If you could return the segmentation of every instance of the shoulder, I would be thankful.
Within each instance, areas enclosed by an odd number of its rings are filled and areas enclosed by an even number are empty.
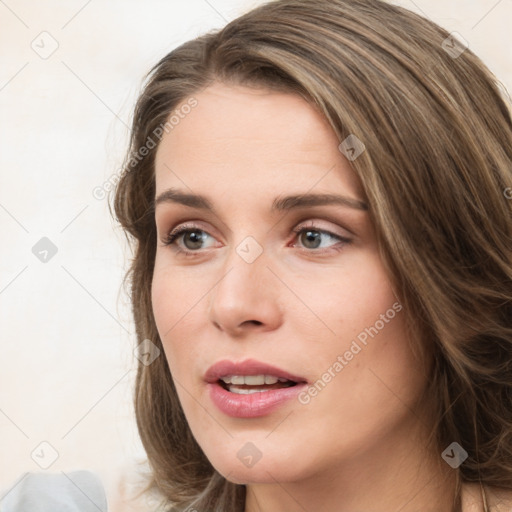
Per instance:
[[[98,476],[90,471],[81,470],[77,471],[54,473],[26,473],[22,476],[7,489],[2,490],[1,512],[48,512],[58,510],[65,510],[71,512],[95,512],[107,510],[107,501],[103,486]]]
[[[488,507],[489,512],[512,512],[512,490],[503,489],[484,485],[484,492]],[[484,512],[482,489],[479,483],[464,483],[462,486],[462,512]]]
[[[490,512],[508,512],[512,511],[512,490],[486,486],[485,489],[489,506]]]

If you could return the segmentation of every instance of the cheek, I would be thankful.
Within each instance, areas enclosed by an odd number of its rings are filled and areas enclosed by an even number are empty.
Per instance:
[[[326,338],[342,348],[344,344],[379,320],[381,314],[385,314],[398,300],[393,292],[390,282],[377,254],[372,253],[366,254],[359,252],[345,261],[343,266],[320,269],[314,273],[304,273],[302,278],[296,282],[296,295],[304,298],[304,303],[308,305],[310,309],[321,322],[326,329],[322,331]]]
[[[345,417],[351,416],[355,425],[367,419],[368,411],[380,411],[380,420],[384,421],[387,407],[401,409],[400,400],[409,404],[414,403],[425,383],[425,372],[423,363],[414,356],[407,333],[403,308],[395,294],[385,270],[375,254],[361,256],[343,269],[333,269],[330,275],[318,274],[314,279],[304,280],[297,291],[308,299],[308,304],[326,329],[318,330],[319,321],[302,331],[308,339],[322,338],[322,349],[318,351],[318,343],[308,344],[318,383],[318,395],[313,396],[321,418],[320,410],[328,410],[336,403]]]
[[[203,293],[197,287],[191,286],[190,280],[179,272],[161,264],[157,257],[155,264],[151,293],[152,307],[156,325],[173,376],[179,378],[181,369],[190,368],[190,362],[198,355],[199,348],[192,342],[195,336],[194,332],[199,329],[199,322],[195,316],[199,310],[199,302]]]

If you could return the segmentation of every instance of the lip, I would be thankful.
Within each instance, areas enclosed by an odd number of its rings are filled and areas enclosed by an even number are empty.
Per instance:
[[[229,416],[237,418],[253,418],[263,416],[271,413],[296,396],[308,386],[305,378],[297,376],[277,367],[250,359],[237,363],[227,360],[219,361],[209,368],[205,374],[204,378],[206,382],[210,398],[213,403],[220,411]],[[238,394],[230,392],[220,385],[219,381],[220,377],[231,375],[261,375],[261,374],[274,376],[287,379],[296,382],[294,386],[249,394]]]

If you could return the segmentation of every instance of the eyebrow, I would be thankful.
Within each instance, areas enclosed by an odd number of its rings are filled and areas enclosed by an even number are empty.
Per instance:
[[[307,194],[293,195],[275,198],[271,207],[271,211],[285,211],[332,204],[340,205],[363,211],[368,210],[368,205],[363,201],[345,196],[327,193],[319,194],[305,193]],[[178,203],[193,208],[207,210],[216,213],[216,211],[209,199],[202,195],[182,192],[177,189],[169,188],[156,197],[153,207],[163,203]]]

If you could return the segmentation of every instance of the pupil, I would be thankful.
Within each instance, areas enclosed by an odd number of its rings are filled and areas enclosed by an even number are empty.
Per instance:
[[[200,246],[202,242],[203,236],[201,232],[199,231],[192,231],[187,234],[184,239],[186,247],[190,249],[200,248]],[[187,240],[191,241],[192,245],[192,247],[189,246],[186,242]]]
[[[313,243],[313,245],[308,245],[308,243],[305,243],[304,245],[311,248],[311,247],[315,248],[319,246],[320,244],[320,233],[317,231],[313,231],[309,230],[304,232],[306,240],[314,242]],[[319,243],[314,243],[317,242]]]

